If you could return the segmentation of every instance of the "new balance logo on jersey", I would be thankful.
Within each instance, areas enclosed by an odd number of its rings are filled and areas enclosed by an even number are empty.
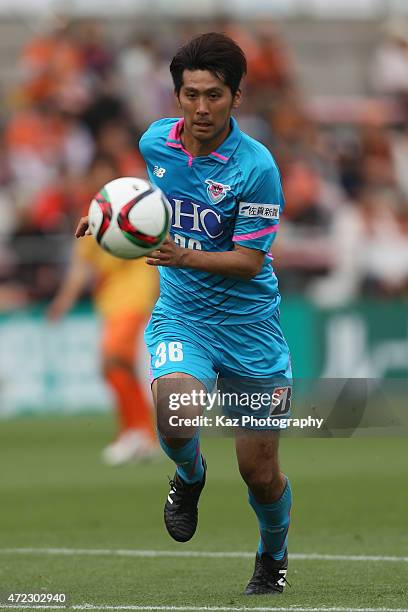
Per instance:
[[[162,178],[166,172],[166,169],[158,166],[159,165],[155,165],[153,170],[153,174],[159,178]]]
[[[211,202],[217,204],[223,200],[231,189],[230,185],[225,185],[214,181],[210,179],[204,180],[207,185],[207,193]]]

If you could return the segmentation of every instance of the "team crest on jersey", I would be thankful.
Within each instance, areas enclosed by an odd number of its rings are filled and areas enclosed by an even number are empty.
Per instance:
[[[221,184],[223,183],[216,182],[210,179],[204,180],[207,185],[207,193],[211,202],[217,204],[223,200],[231,189],[230,185]]]

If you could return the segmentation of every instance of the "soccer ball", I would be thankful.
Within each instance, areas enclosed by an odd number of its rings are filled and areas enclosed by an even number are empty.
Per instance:
[[[95,196],[91,202],[89,210],[89,228],[98,243],[104,250],[117,257],[125,259],[133,259],[143,256],[160,247],[168,232],[171,219],[171,207],[161,190],[144,179],[130,177],[122,177],[107,183]]]

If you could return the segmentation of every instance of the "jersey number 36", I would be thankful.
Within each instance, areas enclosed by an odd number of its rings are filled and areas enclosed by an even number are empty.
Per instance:
[[[183,347],[181,342],[171,342],[167,345],[165,342],[161,342],[157,347],[156,352],[156,358],[154,366],[157,368],[163,366],[167,361],[176,362],[182,361],[184,357],[183,352]]]

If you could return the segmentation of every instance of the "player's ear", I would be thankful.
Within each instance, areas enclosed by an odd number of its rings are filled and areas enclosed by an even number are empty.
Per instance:
[[[242,97],[242,93],[241,89],[238,89],[233,98],[233,102],[232,106],[233,108],[237,108],[241,105]]]

